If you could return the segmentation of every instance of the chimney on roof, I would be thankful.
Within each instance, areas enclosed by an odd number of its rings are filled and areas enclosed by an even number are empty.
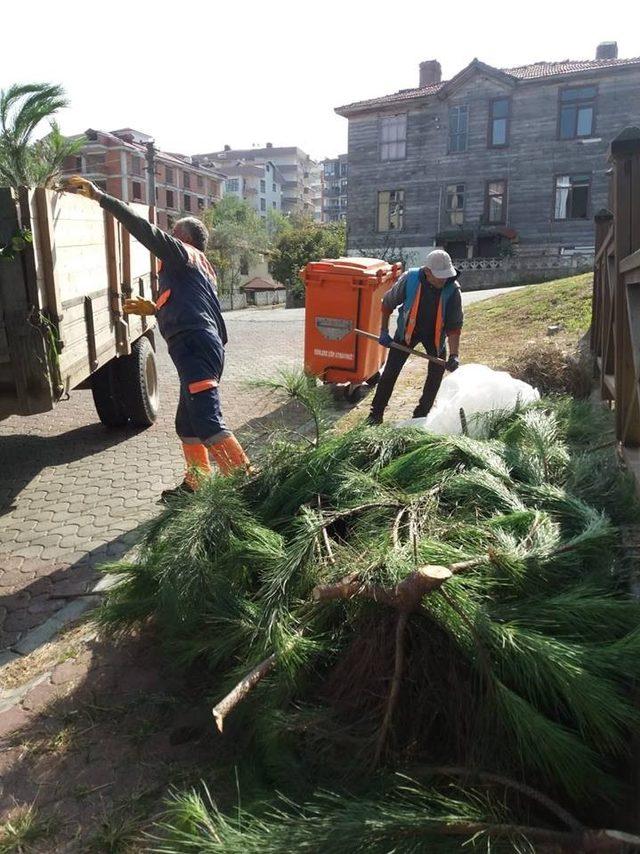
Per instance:
[[[613,41],[599,43],[598,47],[597,45],[596,58],[597,60],[618,59],[618,47],[617,42]]]
[[[428,60],[420,63],[419,68],[419,84],[420,88],[441,83],[442,72],[440,63],[436,60]]]
[[[231,150],[231,146],[227,144],[225,144],[224,147],[224,151],[229,151]]]

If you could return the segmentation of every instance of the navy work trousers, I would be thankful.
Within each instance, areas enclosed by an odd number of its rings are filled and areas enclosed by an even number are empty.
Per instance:
[[[182,332],[170,338],[168,344],[169,354],[177,370],[180,382],[180,396],[175,420],[176,432],[184,444],[202,443],[208,446],[222,440],[231,434],[224,423],[221,407],[218,384],[222,376],[224,364],[224,347],[216,330],[209,328]]]

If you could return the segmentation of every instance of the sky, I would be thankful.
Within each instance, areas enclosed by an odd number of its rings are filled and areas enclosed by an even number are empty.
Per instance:
[[[347,150],[347,120],[333,113],[336,106],[417,86],[419,61],[437,58],[447,80],[475,57],[500,68],[538,61],[594,58],[598,42],[617,40],[620,57],[640,56],[640,3],[627,0],[615,4],[616,15],[609,15],[601,4],[570,0],[539,0],[526,4],[513,1],[434,3],[325,0],[321,3],[244,0],[240,3],[193,0],[171,4],[113,0],[100,4],[65,0],[4,3],[0,25],[0,89],[16,83],[45,81],[63,85],[70,104],[58,117],[64,134],[80,133],[90,127],[107,131],[129,126],[154,136],[158,148],[192,154],[217,150],[228,144],[239,149],[265,145],[297,145],[316,159],[334,156]]]

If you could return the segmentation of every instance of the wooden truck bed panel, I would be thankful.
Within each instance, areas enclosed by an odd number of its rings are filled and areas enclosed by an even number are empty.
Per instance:
[[[131,353],[131,343],[154,326],[154,319],[124,318],[121,299],[131,293],[152,297],[156,260],[109,215],[95,203],[82,197],[41,189],[20,192],[20,205],[7,190],[0,190],[0,244],[4,245],[21,226],[32,229],[33,243],[11,261],[4,261],[0,267],[0,417],[9,413],[28,414],[52,408],[60,395],[85,381],[92,373],[111,359]],[[135,211],[145,217],[153,214],[153,209],[134,204]],[[52,355],[56,337],[59,341],[57,358]]]

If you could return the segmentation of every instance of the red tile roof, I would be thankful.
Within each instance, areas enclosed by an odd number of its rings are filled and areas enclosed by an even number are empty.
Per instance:
[[[570,74],[605,68],[640,64],[640,57],[625,59],[576,60],[566,60],[558,62],[540,62],[508,69],[502,69],[505,73],[510,74],[519,79],[536,79],[550,76]]]
[[[518,80],[528,81],[561,75],[562,76],[615,67],[640,65],[640,57],[625,59],[575,60],[565,60],[558,62],[539,62],[507,69],[499,69],[503,74],[507,74]],[[444,81],[426,87],[405,89],[392,94],[353,103],[336,108],[336,112],[340,114],[346,114],[350,112],[410,100],[415,98],[433,95],[440,91],[449,81]]]

